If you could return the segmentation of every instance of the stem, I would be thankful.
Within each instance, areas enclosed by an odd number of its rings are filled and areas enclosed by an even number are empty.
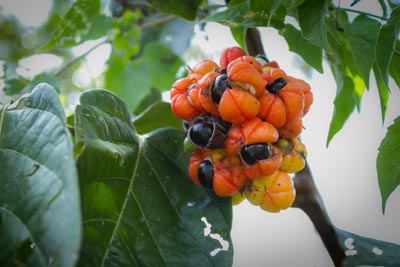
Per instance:
[[[295,175],[294,182],[296,190],[296,199],[292,206],[302,209],[310,219],[318,232],[330,256],[336,267],[340,266],[345,257],[344,252],[339,243],[339,241],[335,233],[334,227],[325,208],[321,197],[314,182],[308,163],[307,162],[304,169]]]
[[[147,23],[140,25],[140,29],[142,30],[150,28],[158,25],[169,21],[173,19],[178,18],[174,15],[170,15],[168,16],[164,16],[156,20],[151,21]]]
[[[388,20],[388,18],[377,15],[362,11],[348,8],[341,7],[337,7],[335,8],[339,9],[349,12],[360,14],[372,17],[383,20]]]
[[[59,70],[53,75],[56,76],[56,77],[61,75],[61,74],[75,63],[85,57],[93,51],[102,45],[109,43],[110,43],[110,40],[108,39],[104,40],[104,41],[97,44],[89,49],[84,53],[68,62]]]
[[[252,56],[259,54],[265,54],[261,40],[259,30],[256,28],[248,28],[246,34],[246,44],[249,55],[253,55]]]

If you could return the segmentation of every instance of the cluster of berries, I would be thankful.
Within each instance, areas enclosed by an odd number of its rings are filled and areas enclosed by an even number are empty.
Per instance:
[[[271,212],[277,212],[291,206],[295,197],[295,190],[292,179],[288,173],[294,173],[299,171],[305,166],[306,147],[297,139],[303,128],[302,120],[314,100],[309,86],[305,81],[289,76],[274,62],[268,62],[264,56],[249,56],[240,47],[229,47],[220,55],[219,64],[211,60],[203,60],[190,68],[187,76],[176,81],[170,90],[171,107],[174,114],[183,120],[188,140],[196,149],[192,154],[188,168],[189,176],[195,184],[212,189],[216,195],[223,197],[232,196],[233,203],[238,205],[245,197],[253,204]]]

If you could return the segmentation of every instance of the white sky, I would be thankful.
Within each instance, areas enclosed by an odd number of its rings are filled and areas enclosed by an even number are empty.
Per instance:
[[[386,129],[400,113],[400,91],[395,84],[391,83],[391,93],[385,122],[382,125],[379,99],[375,82],[371,80],[371,89],[364,93],[360,115],[355,111],[343,128],[334,138],[327,149],[325,145],[333,108],[333,102],[336,90],[336,86],[328,67],[324,65],[324,74],[313,73],[312,78],[305,77],[296,65],[293,55],[282,38],[272,29],[263,28],[261,31],[267,54],[271,60],[277,60],[282,68],[291,75],[305,80],[311,84],[314,95],[314,102],[304,121],[305,129],[302,134],[302,139],[308,150],[308,159],[318,187],[334,224],[340,228],[359,234],[400,244],[400,211],[398,207],[400,200],[400,193],[398,189],[392,194],[387,203],[386,214],[382,215],[380,194],[378,186],[375,161],[380,142],[385,135]],[[277,214],[266,213],[246,202],[234,207],[232,238],[235,250],[234,266],[247,267],[267,266],[280,267],[308,267],[312,266],[325,267],[334,266],[307,216],[299,209],[289,209]],[[37,26],[47,14],[50,0],[23,1],[19,0],[1,0],[6,12],[16,13],[23,18],[23,24]],[[215,60],[224,48],[236,45],[227,29],[216,24],[211,24],[207,27],[209,42],[200,37],[195,38],[195,45],[199,46],[209,58]],[[367,10],[376,7],[371,5],[371,1],[361,1],[359,7]],[[92,60],[99,59],[99,54],[92,55]],[[342,1],[343,6],[348,5],[352,1]],[[91,65],[98,67],[98,63],[89,63],[89,70]],[[93,72],[99,72],[94,68]]]

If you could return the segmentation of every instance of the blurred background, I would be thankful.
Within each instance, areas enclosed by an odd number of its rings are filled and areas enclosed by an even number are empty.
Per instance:
[[[318,188],[322,196],[331,219],[337,227],[358,234],[400,244],[400,233],[399,229],[400,217],[400,193],[398,189],[389,197],[384,216],[382,212],[381,198],[377,180],[376,159],[379,145],[393,119],[400,113],[400,92],[394,81],[390,83],[391,92],[386,118],[382,122],[378,92],[374,81],[370,80],[371,88],[364,92],[361,103],[361,112],[354,111],[342,130],[336,135],[327,147],[327,138],[330,121],[332,117],[336,85],[327,65],[324,65],[324,73],[320,74],[306,66],[298,56],[290,52],[285,40],[273,28],[260,28],[265,51],[270,60],[276,60],[288,74],[306,80],[311,86],[314,96],[314,102],[304,121],[305,128],[301,137],[308,150],[308,160]],[[301,210],[294,208],[276,214],[266,213],[245,201],[239,205],[234,207],[232,237],[235,251],[234,258],[234,266],[266,266],[281,267],[333,266],[328,254],[308,218]],[[85,42],[72,50],[71,58],[79,56],[98,44],[100,44],[84,58],[82,63],[70,71],[72,79],[68,85],[71,89],[62,95],[67,112],[72,112],[82,88],[95,88],[104,86],[104,73],[111,50],[109,43],[101,44],[103,40]],[[227,47],[237,45],[228,28],[214,23],[209,23],[203,28],[193,24],[190,48],[180,55],[189,66],[202,59],[210,59],[218,62],[219,54]],[[47,18],[51,9],[52,0],[23,1],[19,0],[2,0],[0,12],[3,20],[5,16],[14,15],[24,27],[34,27],[42,25]],[[56,55],[43,53],[32,57],[20,59],[16,67],[18,72],[25,77],[31,78],[44,71],[59,68],[64,61]],[[47,37],[28,30],[22,37],[24,49],[31,49]],[[375,14],[380,12],[374,1],[361,1],[356,8]],[[0,54],[6,54],[4,42],[0,37]],[[0,89],[0,102],[5,102],[7,98]],[[6,29],[3,25],[0,29],[0,36],[4,36]],[[163,93],[163,100],[168,101],[168,93]],[[0,76],[4,76],[4,68],[0,72]],[[0,87],[5,88],[4,82]]]

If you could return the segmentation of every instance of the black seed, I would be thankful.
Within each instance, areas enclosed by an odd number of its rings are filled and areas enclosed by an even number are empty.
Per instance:
[[[252,165],[256,163],[257,163],[258,160],[261,160],[269,158],[271,154],[271,149],[269,144],[267,143],[255,143],[257,144],[253,144],[247,145],[242,147],[240,153],[241,157],[248,165]]]
[[[223,74],[219,76],[214,80],[211,90],[211,96],[212,100],[215,104],[219,104],[220,101],[223,94],[225,90],[229,87],[227,83],[227,75],[225,74]]]
[[[226,68],[221,68],[219,72],[221,73],[219,74],[227,74],[227,68],[225,67]]]
[[[212,136],[214,130],[214,126],[213,125],[201,122],[196,122],[189,131],[189,138],[191,142],[195,145],[199,146],[200,147],[206,147],[210,141],[210,139]]]
[[[201,185],[208,188],[213,188],[213,187],[214,168],[210,160],[206,159],[201,162],[198,171],[198,178]]]
[[[266,86],[268,87],[266,88],[268,92],[275,94],[282,88],[287,84],[287,82],[286,80],[282,78],[278,78],[272,83]]]

